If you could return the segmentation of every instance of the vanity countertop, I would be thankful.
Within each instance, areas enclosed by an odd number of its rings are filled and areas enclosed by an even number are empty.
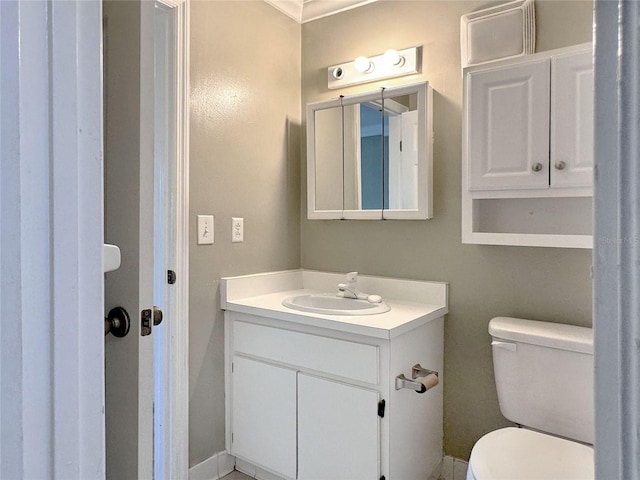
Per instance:
[[[382,295],[383,299],[391,308],[389,312],[370,315],[333,315],[303,312],[286,307],[281,302],[289,296],[304,294],[326,294],[336,291],[336,285],[344,278],[344,274],[339,274],[301,270],[223,278],[221,285],[222,308],[228,311],[269,318],[277,320],[386,339],[391,339],[448,313],[447,292],[448,284],[440,282],[425,282],[377,277],[359,276],[359,282],[362,290],[368,293]]]

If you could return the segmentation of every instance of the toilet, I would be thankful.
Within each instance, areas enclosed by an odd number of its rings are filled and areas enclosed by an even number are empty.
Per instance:
[[[593,445],[594,436],[593,363],[593,329],[552,323],[504,317],[496,317],[489,322],[489,330],[492,340],[494,371],[500,409],[505,417],[519,426],[503,428],[484,435],[473,447],[467,472],[467,480],[591,480],[595,479]]]

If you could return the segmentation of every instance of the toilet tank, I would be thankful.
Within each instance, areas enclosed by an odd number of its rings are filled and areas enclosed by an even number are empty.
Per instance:
[[[593,347],[593,336],[591,328],[497,316],[489,322],[489,332],[493,338],[492,345],[495,378],[500,408],[503,415],[512,422],[534,429],[591,444],[594,438]]]

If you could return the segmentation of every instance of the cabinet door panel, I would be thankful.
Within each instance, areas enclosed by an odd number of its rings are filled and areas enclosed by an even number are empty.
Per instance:
[[[233,434],[232,453],[250,462],[283,475],[288,478],[296,478],[296,372],[234,355],[233,361],[232,396],[232,430]]]
[[[591,51],[556,56],[552,60],[551,144],[551,185],[555,187],[568,187],[591,186],[593,173],[593,138],[594,118],[593,101],[594,89],[593,60]]]
[[[377,415],[378,392],[302,374],[298,374],[298,479],[303,480],[377,480],[379,476],[379,419]]]
[[[546,59],[539,62],[502,68],[469,74],[467,81],[467,117],[469,190],[538,188],[548,188],[549,160],[549,130],[550,62]]]

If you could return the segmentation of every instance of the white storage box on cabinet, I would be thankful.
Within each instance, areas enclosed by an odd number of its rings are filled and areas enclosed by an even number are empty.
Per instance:
[[[489,67],[472,67],[464,70],[463,175],[463,195],[462,229],[463,243],[570,247],[589,248],[592,242],[591,236],[593,155],[593,65],[591,45],[586,44],[497,63]]]

